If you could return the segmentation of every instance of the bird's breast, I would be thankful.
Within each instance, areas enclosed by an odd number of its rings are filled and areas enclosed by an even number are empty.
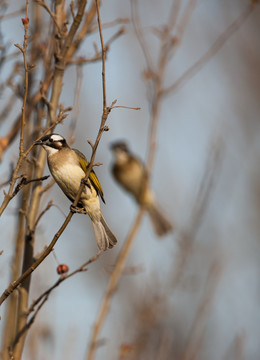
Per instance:
[[[133,159],[129,161],[124,165],[115,165],[113,169],[113,173],[118,182],[128,191],[134,196],[138,203],[140,203],[140,199],[142,195],[142,202],[148,204],[153,202],[153,195],[149,187],[148,187],[143,195],[142,192],[145,180],[147,175],[146,174],[143,167],[139,162]]]
[[[57,159],[49,158],[48,161],[48,165],[53,177],[58,185],[65,194],[68,197],[72,200],[74,200],[78,192],[81,182],[85,175],[85,173],[79,165],[75,163],[73,158],[71,159],[67,157],[66,161],[54,161]],[[98,198],[96,191],[89,181],[89,186],[85,186],[82,193],[80,200],[84,204],[84,200],[89,200],[93,199]]]
[[[143,179],[143,170],[141,166],[137,163],[133,161],[129,162],[124,165],[115,166],[113,170],[114,175],[115,177],[124,188],[132,193],[137,197],[140,192]]]

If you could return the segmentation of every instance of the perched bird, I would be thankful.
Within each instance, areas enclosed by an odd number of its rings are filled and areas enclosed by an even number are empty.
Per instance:
[[[115,178],[122,187],[130,193],[132,194],[138,204],[144,205],[149,215],[155,230],[158,236],[162,236],[172,230],[172,226],[159,209],[153,193],[148,184],[148,174],[142,162],[136,157],[130,153],[125,142],[117,142],[110,145],[115,157],[115,161],[112,168],[112,172]]]
[[[55,181],[67,197],[73,202],[78,192],[82,180],[85,176],[88,164],[88,161],[82,153],[76,149],[70,148],[65,139],[60,134],[51,134],[45,136],[35,143],[35,145],[40,145],[46,150],[49,169]],[[79,201],[77,205],[82,210],[88,214],[91,220],[96,238],[97,244],[100,250],[105,250],[116,245],[117,239],[107,224],[102,214],[100,207],[99,195],[105,204],[102,188],[96,175],[93,169],[91,171],[89,177],[80,197]]]

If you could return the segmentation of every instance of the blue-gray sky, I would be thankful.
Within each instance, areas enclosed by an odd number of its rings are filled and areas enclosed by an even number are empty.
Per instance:
[[[210,61],[176,93],[168,96],[163,102],[158,130],[156,159],[152,180],[154,190],[161,206],[175,225],[175,232],[162,240],[157,239],[146,216],[138,234],[127,265],[142,267],[136,275],[123,275],[101,337],[107,339],[106,345],[98,350],[97,359],[116,359],[120,343],[130,343],[135,331],[127,325],[134,318],[138,302],[142,302],[155,287],[168,297],[167,313],[170,326],[180,325],[178,329],[185,339],[188,335],[198,307],[210,266],[217,258],[222,270],[210,311],[199,359],[236,358],[228,355],[236,336],[244,335],[246,359],[258,359],[260,348],[258,336],[260,330],[259,305],[259,271],[260,257],[259,234],[260,187],[259,158],[259,93],[260,81],[259,8],[256,8],[247,20]],[[87,273],[80,274],[62,284],[52,295],[38,317],[34,326],[41,351],[37,360],[50,356],[54,360],[78,358],[84,359],[93,324],[98,312],[112,266],[133,222],[137,209],[134,201],[116,185],[110,174],[112,158],[109,148],[110,141],[125,138],[135,153],[145,160],[147,152],[149,123],[150,119],[147,90],[142,74],[146,63],[130,23],[124,35],[111,45],[106,66],[108,103],[116,99],[118,105],[141,107],[141,111],[114,109],[108,117],[109,132],[104,134],[95,159],[105,164],[96,170],[104,190],[106,202],[102,209],[105,217],[119,239],[119,245],[90,266]],[[168,67],[165,82],[168,86],[200,57],[226,28],[240,15],[246,5],[244,1],[198,1],[178,51]],[[102,108],[101,63],[84,66],[79,112],[74,145],[89,156],[90,148],[85,139],[95,140]],[[74,217],[55,247],[55,251],[60,261],[68,264],[73,269],[95,254],[97,250],[89,218],[79,215]],[[155,1],[141,1],[140,16],[152,58],[156,61],[159,41],[152,33],[152,27],[162,25],[166,20],[171,1],[166,0],[162,3]],[[214,149],[219,149],[220,158],[215,175],[209,203],[201,225],[193,232],[190,228],[201,183]],[[0,225],[4,238],[1,242],[2,255],[0,264],[1,290],[8,284],[8,271],[14,242],[16,202],[14,200],[5,212]],[[47,245],[64,218],[56,208],[52,208],[42,220],[37,233],[36,253]],[[171,292],[169,282],[178,260],[183,235],[188,230],[194,238],[193,248],[176,290]],[[55,260],[50,256],[33,275],[32,299],[57,279]],[[130,1],[115,0],[102,4],[101,15],[104,22],[130,16]],[[2,24],[2,32],[11,45],[23,42],[23,33],[20,19]],[[72,66],[65,75],[62,99],[65,106],[72,106],[75,87],[76,69]],[[55,184],[46,200],[52,198],[67,214],[70,204]],[[17,141],[8,151],[1,165],[1,174],[7,174],[10,159],[14,160],[17,154]],[[83,56],[91,56],[93,42],[99,39],[93,35],[78,52]],[[66,137],[70,118],[55,130]],[[41,332],[44,328],[52,330],[53,338],[48,343]],[[23,359],[29,359],[30,338]],[[108,39],[114,30],[105,30],[103,38]],[[21,109],[17,104],[13,111],[14,118]],[[10,124],[3,124],[1,134],[5,133]],[[4,95],[0,100],[2,108],[5,100]]]

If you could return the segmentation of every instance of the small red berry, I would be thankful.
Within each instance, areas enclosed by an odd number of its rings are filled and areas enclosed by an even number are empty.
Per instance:
[[[28,25],[29,23],[29,19],[30,18],[26,17],[21,19],[23,24],[24,25]]]
[[[65,264],[59,264],[57,267],[57,273],[60,275],[67,273],[69,271],[69,267]]]
[[[120,347],[120,357],[124,358],[128,357],[128,356],[133,350],[133,345],[131,344],[123,343]]]

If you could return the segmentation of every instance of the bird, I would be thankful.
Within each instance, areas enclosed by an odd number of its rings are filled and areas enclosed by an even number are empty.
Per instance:
[[[159,208],[155,196],[148,183],[148,172],[141,160],[130,152],[125,141],[118,141],[111,144],[111,149],[114,155],[114,162],[112,166],[112,173],[116,181],[128,192],[132,195],[138,204],[144,206],[151,220],[155,231],[158,236],[163,236],[173,229],[172,225]]]
[[[87,159],[79,150],[71,148],[64,137],[58,134],[54,133],[44,136],[33,144],[42,146],[47,153],[47,161],[49,169],[55,181],[71,202],[74,202],[82,181],[85,176],[87,169],[89,163]],[[100,201],[99,196],[105,204],[105,202],[102,188],[98,179],[93,169],[92,169],[86,184],[84,187],[76,208],[71,207],[71,210],[87,213],[90,218],[92,223],[97,244],[99,249],[103,251],[113,247],[117,244],[117,238],[107,224],[101,211],[100,206]]]

